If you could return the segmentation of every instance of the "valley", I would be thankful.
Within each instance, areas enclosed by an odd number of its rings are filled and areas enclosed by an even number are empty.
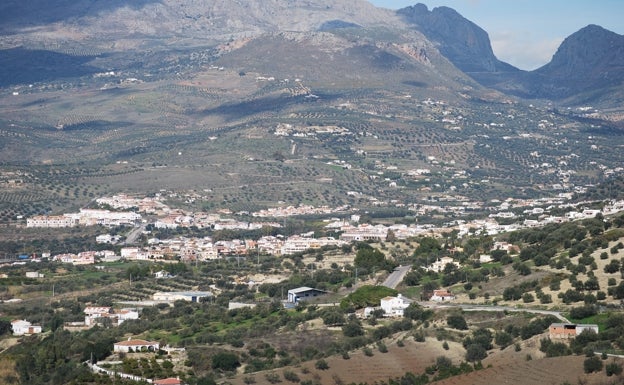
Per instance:
[[[565,39],[547,66],[527,72],[496,59],[486,32],[450,8],[417,4],[394,12],[359,0],[263,1],[74,1],[6,0],[0,10],[0,383],[25,385],[96,384],[432,384],[618,384],[622,382],[624,273],[623,37],[592,24]],[[404,271],[401,280],[385,283],[390,273]]]

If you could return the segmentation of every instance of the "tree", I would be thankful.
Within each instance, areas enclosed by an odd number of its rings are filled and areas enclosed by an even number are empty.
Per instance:
[[[351,320],[343,326],[342,329],[344,336],[349,337],[353,337],[360,336],[364,335],[364,330],[361,324],[358,320]]]
[[[466,349],[466,360],[470,362],[474,362],[479,361],[487,357],[487,352],[484,347],[479,344],[470,344]]]
[[[390,271],[394,268],[394,264],[386,260],[384,253],[383,253],[377,249],[369,248],[358,248],[354,262],[355,267],[360,268],[366,269],[366,271],[371,272],[375,270],[385,270]]]
[[[217,370],[228,371],[234,371],[240,364],[239,358],[236,354],[229,352],[220,352],[212,357],[212,368]]]
[[[437,254],[442,248],[438,240],[434,238],[430,237],[424,237],[419,240],[419,245],[416,249],[414,253],[415,256],[433,254]]]
[[[513,342],[513,336],[510,334],[504,331],[500,331],[496,333],[495,338],[495,343],[503,349],[508,346]]]
[[[0,335],[2,335],[10,333],[12,330],[12,326],[11,322],[6,320],[0,319]]]
[[[323,312],[321,316],[325,325],[329,326],[333,326],[340,325],[344,324],[344,313],[340,309],[336,308],[330,308]]]
[[[416,321],[420,320],[421,321],[425,321],[433,315],[433,312],[430,310],[426,310],[421,306],[415,302],[412,302],[404,311],[404,317]]]
[[[467,324],[463,315],[459,314],[455,314],[447,317],[447,325],[452,328],[460,330],[467,330],[468,328]]]

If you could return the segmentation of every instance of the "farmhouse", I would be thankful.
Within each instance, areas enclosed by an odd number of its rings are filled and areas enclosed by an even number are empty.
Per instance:
[[[113,347],[114,352],[129,352],[152,351],[159,351],[159,343],[142,340],[134,340],[130,338],[128,340],[115,343]]]
[[[446,290],[434,290],[433,294],[430,298],[430,301],[440,302],[453,300],[456,298],[455,297],[450,291]]]
[[[304,300],[326,294],[326,292],[321,290],[308,287],[301,287],[297,288],[288,290],[288,302],[294,304],[298,303],[302,298]]]
[[[549,328],[549,336],[552,340],[552,338],[563,339],[574,338],[586,330],[598,333],[599,329],[596,324],[581,324],[559,323],[552,323]]]
[[[212,296],[212,293],[208,292],[198,291],[191,291],[187,292],[157,292],[153,294],[153,301],[169,302],[173,302],[178,300],[182,300],[192,302],[199,302],[203,298],[208,298]]]
[[[388,296],[380,300],[380,307],[385,311],[385,316],[392,317],[402,317],[404,314],[404,310],[409,306],[412,301],[404,297],[400,294],[398,294],[397,297]]]
[[[12,330],[14,335],[26,335],[37,334],[42,332],[42,327],[38,325],[33,325],[29,322],[24,320],[15,320],[11,322],[12,326]]]

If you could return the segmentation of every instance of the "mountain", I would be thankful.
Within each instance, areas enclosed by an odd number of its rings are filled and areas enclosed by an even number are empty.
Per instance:
[[[160,0],[156,1],[36,0],[25,2],[6,0],[0,4],[0,163],[39,172],[32,178],[51,178],[29,200],[44,201],[45,212],[69,201],[54,199],[61,193],[57,185],[79,181],[94,190],[70,191],[79,197],[123,190],[156,191],[165,188],[210,191],[210,205],[224,205],[250,212],[244,202],[262,204],[311,202],[336,205],[372,204],[374,199],[401,204],[448,193],[481,199],[536,196],[550,191],[598,182],[604,173],[621,165],[624,153],[591,150],[620,145],[624,138],[617,129],[602,129],[598,112],[583,121],[545,100],[527,101],[500,93],[535,97],[535,79],[572,79],[574,71],[587,71],[601,65],[544,68],[543,73],[520,71],[499,61],[494,55],[486,32],[448,7],[429,10],[421,4],[397,12],[376,8],[364,1],[340,0]],[[51,175],[49,165],[73,168],[70,172]],[[579,54],[573,48],[560,62],[567,63]],[[430,170],[426,177],[416,170]]]
[[[480,72],[511,72],[518,71],[518,69],[497,59],[493,52],[487,32],[472,22],[466,19],[450,7],[437,7],[429,11],[426,5],[420,3],[396,11],[406,22],[423,33],[429,39],[438,44],[438,50],[461,70],[467,73]]]
[[[563,41],[549,63],[533,71],[520,71],[513,73],[488,73],[470,74],[473,78],[485,86],[494,88],[500,91],[524,98],[533,98],[550,99],[572,104],[597,103],[610,107],[621,104],[624,93],[624,36],[614,33],[596,25],[589,25],[572,34]]]
[[[132,41],[134,46],[144,45],[149,40],[157,39],[173,44],[187,44],[191,41],[225,41],[232,38],[255,36],[262,33],[281,31],[313,31],[326,26],[329,21],[336,25],[353,25],[369,27],[376,25],[393,25],[397,18],[392,11],[380,9],[363,0],[255,0],[235,1],[231,0],[197,1],[144,0],[136,1],[114,0],[107,1],[89,0],[35,0],[24,2],[17,0],[6,0],[0,6],[0,33],[12,35],[14,39],[25,39],[87,41],[95,45],[99,39],[107,44],[114,43],[117,48]]]
[[[624,36],[614,33],[596,25],[588,25],[565,39],[549,63],[533,72],[535,92],[536,96],[554,98],[561,98],[568,97],[581,92],[591,91],[624,84]]]

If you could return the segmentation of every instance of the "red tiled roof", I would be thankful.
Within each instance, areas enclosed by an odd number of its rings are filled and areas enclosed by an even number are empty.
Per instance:
[[[180,379],[174,378],[165,378],[167,379],[155,380],[154,379],[153,384],[158,385],[181,385],[182,383]]]
[[[114,345],[129,346],[139,346],[154,345],[158,343],[156,342],[152,342],[144,340],[128,340],[124,341],[118,342]]]

